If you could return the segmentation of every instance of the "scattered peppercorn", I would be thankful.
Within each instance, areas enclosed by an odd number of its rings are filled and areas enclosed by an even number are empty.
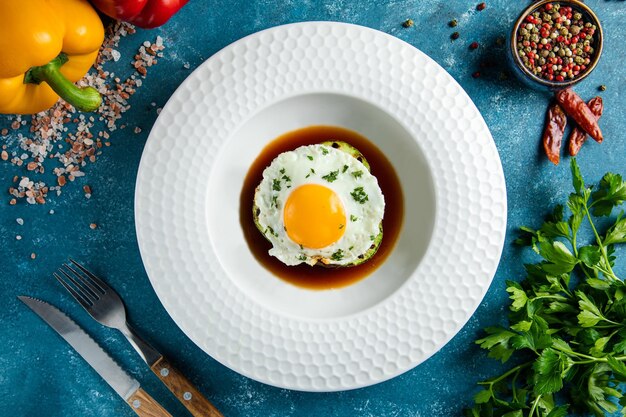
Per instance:
[[[481,3],[476,6],[476,8],[479,12],[480,11],[484,10],[486,7],[486,3],[484,2]]]
[[[584,19],[583,13],[569,6],[563,6],[557,2],[546,4],[527,16],[517,29],[516,44],[517,53],[524,66],[535,76],[551,81],[561,82],[574,79],[584,72],[591,63],[594,52],[594,37],[597,27]]]
[[[598,87],[599,91],[606,91],[607,88],[606,85],[601,85]]]
[[[92,223],[89,225],[90,229],[95,230],[97,228],[97,224],[96,223]]]
[[[448,24],[451,27],[456,27],[458,23],[456,19],[451,20]]]
[[[451,39],[454,40],[455,40],[459,38],[460,36],[459,32],[454,32],[453,34],[452,32]]]
[[[476,79],[477,78],[479,78],[481,74],[479,73],[481,72],[477,71],[473,73],[472,76],[472,77]]]
[[[414,25],[414,21],[412,19],[408,19],[402,23],[402,26],[406,28],[412,27]]]
[[[36,255],[37,257],[36,253],[32,252],[34,253],[31,253],[30,258],[34,260],[35,258],[36,260]]]
[[[472,42],[469,47],[470,50],[474,50],[478,48],[479,46],[478,42]]]

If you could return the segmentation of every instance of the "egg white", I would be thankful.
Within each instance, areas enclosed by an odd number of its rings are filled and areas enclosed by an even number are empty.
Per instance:
[[[273,246],[268,253],[288,265],[297,265],[303,263],[314,265],[319,262],[330,265],[348,265],[355,262],[359,256],[366,253],[380,232],[380,225],[383,218],[385,205],[384,197],[376,179],[361,162],[347,153],[325,145],[308,145],[281,154],[263,171],[263,178],[255,194],[255,204],[258,210],[258,223]],[[336,242],[319,250],[303,247],[290,239],[286,232],[283,217],[284,204],[293,190],[304,184],[319,184],[333,190],[342,201],[346,217],[345,234]]]

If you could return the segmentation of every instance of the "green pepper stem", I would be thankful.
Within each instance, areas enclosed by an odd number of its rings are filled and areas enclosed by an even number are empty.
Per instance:
[[[33,83],[38,84],[45,81],[60,97],[80,111],[88,112],[95,111],[100,105],[102,100],[98,91],[92,87],[78,87],[67,79],[60,71],[61,66],[67,62],[67,55],[61,54],[45,65],[31,68],[25,75],[24,83]]]

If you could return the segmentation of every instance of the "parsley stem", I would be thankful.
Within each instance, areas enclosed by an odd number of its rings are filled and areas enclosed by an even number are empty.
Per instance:
[[[576,364],[584,364],[598,362],[607,362],[607,358],[605,357],[598,358],[578,352],[566,349],[562,349],[557,346],[553,345],[552,348],[566,354],[588,359],[588,361],[583,361],[573,362]],[[621,356],[613,358],[620,361],[626,360],[626,356]]]
[[[487,385],[492,386],[497,383],[505,379],[509,376],[513,374],[518,373],[525,368],[531,366],[534,361],[529,361],[519,365],[513,368],[496,378],[485,381],[482,381],[477,384],[482,385]]]
[[[542,395],[541,394],[537,396],[533,402],[531,409],[529,413],[529,417],[532,417],[534,414]]]
[[[572,231],[572,237],[568,239],[571,245],[572,245],[573,251],[574,256],[577,258],[579,257],[578,253],[577,242],[577,233],[576,231]],[[583,264],[580,264],[580,268],[584,274],[588,279],[592,278]],[[564,286],[564,288],[567,293],[567,290]],[[568,293],[571,297],[571,293],[568,292]]]
[[[591,217],[587,203],[585,202],[584,206],[585,212],[595,236],[599,247],[607,267],[609,271],[603,271],[607,277],[613,280],[620,280],[614,273],[612,269],[607,255],[606,250],[598,233],[594,223]],[[605,273],[608,272],[608,275]]]

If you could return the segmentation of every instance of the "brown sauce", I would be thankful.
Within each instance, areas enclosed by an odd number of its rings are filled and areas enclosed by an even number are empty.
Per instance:
[[[252,164],[245,178],[240,198],[240,220],[247,243],[251,251],[260,264],[276,276],[296,286],[319,290],[338,288],[352,284],[366,277],[378,268],[390,254],[396,243],[403,220],[404,210],[402,190],[396,173],[390,162],[378,148],[363,136],[353,131],[333,126],[312,126],[287,133],[270,142]],[[320,143],[328,140],[345,141],[359,150],[370,164],[371,172],[377,179],[385,199],[385,212],[383,220],[383,240],[376,254],[363,264],[353,267],[327,268],[303,264],[296,266],[288,266],[268,254],[272,246],[257,229],[254,223],[252,211],[255,189],[261,181],[264,169],[281,153],[295,149],[301,146]]]

